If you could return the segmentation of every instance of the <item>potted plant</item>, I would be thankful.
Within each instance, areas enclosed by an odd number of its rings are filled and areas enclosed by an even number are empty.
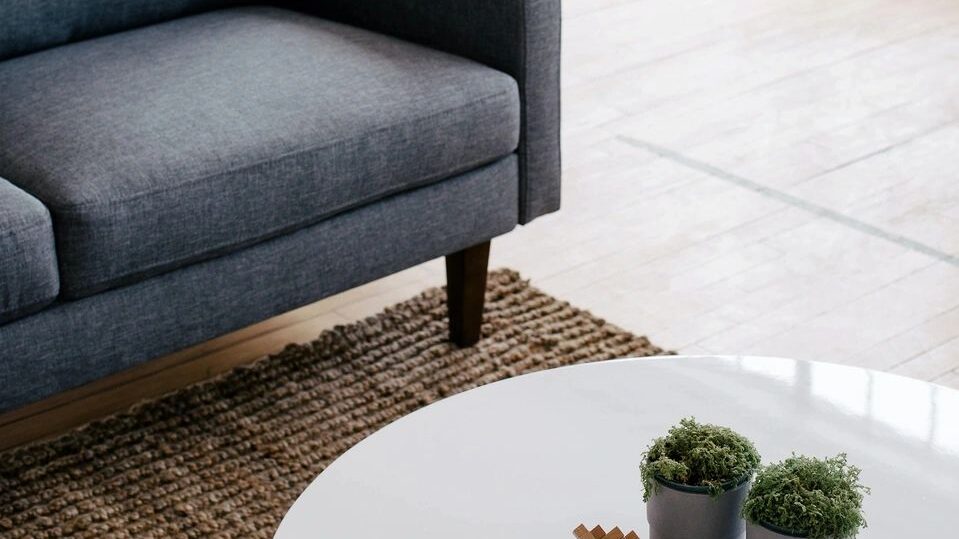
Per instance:
[[[654,440],[642,457],[641,470],[651,539],[738,539],[743,533],[744,523],[741,517],[742,504],[754,473],[759,467],[760,457],[754,446],[748,439],[726,427],[699,423],[693,418],[686,418],[668,431],[667,435]]]
[[[797,455],[760,469],[743,508],[743,516],[747,522],[747,539],[772,539],[790,537],[800,537],[812,539],[846,539],[855,537],[860,529],[866,526],[861,507],[864,495],[870,490],[859,482],[860,469],[848,464],[846,454],[841,454],[832,458],[820,459]]]

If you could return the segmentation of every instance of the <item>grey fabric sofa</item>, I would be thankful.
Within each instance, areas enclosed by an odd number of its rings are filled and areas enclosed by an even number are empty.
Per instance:
[[[478,339],[489,240],[559,207],[559,0],[340,0],[258,3],[223,0],[23,0],[0,3],[0,411],[8,411],[439,256],[447,255],[452,339],[465,346]]]

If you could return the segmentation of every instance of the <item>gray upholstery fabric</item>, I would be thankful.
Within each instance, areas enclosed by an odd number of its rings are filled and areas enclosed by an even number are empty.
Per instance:
[[[0,324],[39,309],[53,301],[58,294],[59,284],[51,219],[48,210],[37,200],[0,177]],[[1,349],[4,341],[0,340]]]
[[[516,82],[510,76],[469,60],[349,26],[277,8],[236,8],[214,12],[56,48],[0,63],[0,174],[43,201],[53,214],[63,297],[77,298],[235,250],[400,191],[434,182],[512,153],[518,145],[520,114]]]
[[[523,113],[519,154],[521,171],[520,222],[525,224],[537,216],[557,210],[560,203],[560,56],[561,2],[556,0],[324,0],[320,3],[306,0],[284,0],[287,5],[407,39],[478,61],[511,75],[519,82]]]
[[[0,4],[0,60],[71,42],[159,22],[206,10],[242,3],[236,0],[2,0]]]
[[[443,182],[400,194],[232,254],[179,269],[152,279],[76,301],[57,304],[37,314],[0,327],[0,411],[8,410],[121,370],[154,357],[180,349],[427,260],[484,241],[513,229],[517,221],[517,158],[511,156],[483,168]]]

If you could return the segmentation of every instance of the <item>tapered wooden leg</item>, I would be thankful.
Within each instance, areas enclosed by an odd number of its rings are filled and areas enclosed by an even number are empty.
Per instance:
[[[461,347],[472,346],[480,339],[487,275],[487,268],[490,242],[488,241],[446,256],[446,263],[450,340]]]

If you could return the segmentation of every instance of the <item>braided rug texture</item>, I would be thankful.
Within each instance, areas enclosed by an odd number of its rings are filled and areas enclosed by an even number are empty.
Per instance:
[[[448,343],[444,290],[434,288],[366,320],[329,330],[307,345],[288,345],[283,351],[225,375],[136,406],[123,413],[91,424],[58,438],[0,454],[0,538],[126,537],[271,537],[283,515],[309,482],[340,454],[382,426],[429,403],[458,392],[526,372],[617,357],[663,354],[661,348],[534,289],[514,271],[504,270],[490,273],[482,341],[475,347],[459,350]]]

